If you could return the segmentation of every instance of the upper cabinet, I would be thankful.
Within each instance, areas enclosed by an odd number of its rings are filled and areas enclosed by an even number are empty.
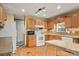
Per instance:
[[[6,14],[1,4],[0,5],[0,28],[4,26],[4,23],[6,19]]]
[[[36,21],[36,25],[44,25],[44,20],[39,18],[37,18]]]
[[[49,29],[53,29],[54,27],[55,21],[53,20],[48,20],[47,23],[47,28]]]
[[[79,15],[78,14],[74,14],[70,16],[65,16],[64,20],[65,18],[65,24],[66,28],[79,28]]]
[[[34,17],[30,16],[26,16],[28,17],[25,17],[25,27],[28,28],[35,28],[35,25],[39,25],[40,26],[41,25],[45,28],[47,28],[47,23],[45,19]]]
[[[72,28],[79,28],[79,14],[73,14],[72,17]]]
[[[47,20],[42,21],[44,22],[44,28],[47,29]]]
[[[63,16],[59,16],[61,17],[57,17],[55,22],[57,23],[55,24],[60,23],[64,22],[64,20]]]
[[[68,28],[72,28],[72,17],[70,16],[64,16],[65,27]]]
[[[25,17],[25,22],[26,28],[34,28],[35,27],[35,23],[36,23],[35,19],[31,17]]]

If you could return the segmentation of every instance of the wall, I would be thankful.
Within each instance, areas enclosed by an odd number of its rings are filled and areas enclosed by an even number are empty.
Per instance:
[[[0,37],[12,37],[13,45],[13,52],[15,52],[16,48],[16,23],[14,21],[14,16],[12,14],[8,13],[7,14],[7,22],[6,20],[4,28],[0,30]]]
[[[24,21],[20,20],[16,20],[16,24],[17,32],[17,42],[23,41],[24,43]]]

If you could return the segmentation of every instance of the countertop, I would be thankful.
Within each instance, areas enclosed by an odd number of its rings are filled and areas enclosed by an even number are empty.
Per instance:
[[[45,42],[48,44],[50,44],[56,46],[60,48],[62,48],[69,51],[78,53],[79,55],[79,44],[73,43],[68,43],[61,40],[50,40]]]
[[[64,37],[70,37],[75,38],[79,38],[79,34],[66,34],[54,33],[45,33],[45,35],[56,35]]]

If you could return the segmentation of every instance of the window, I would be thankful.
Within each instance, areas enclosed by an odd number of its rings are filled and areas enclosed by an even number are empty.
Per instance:
[[[65,23],[64,22],[62,23],[58,23],[56,27],[57,28],[57,32],[66,32]]]

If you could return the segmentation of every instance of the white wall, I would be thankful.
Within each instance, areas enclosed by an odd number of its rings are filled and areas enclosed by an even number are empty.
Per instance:
[[[7,22],[6,20],[4,28],[0,30],[0,37],[12,37],[13,45],[13,52],[15,52],[16,48],[16,23],[14,21],[14,16],[11,14],[7,13]]]

